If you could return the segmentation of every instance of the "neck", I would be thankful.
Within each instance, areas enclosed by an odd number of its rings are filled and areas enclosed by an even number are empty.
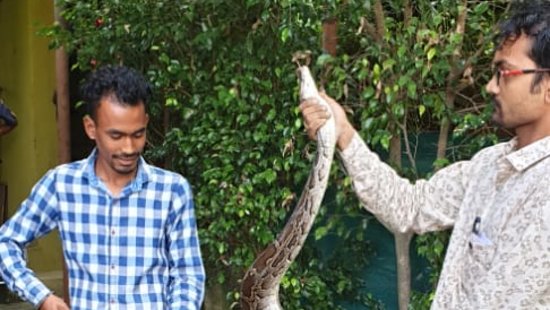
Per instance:
[[[123,174],[119,173],[111,168],[110,166],[106,165],[99,160],[96,160],[95,168],[95,172],[98,178],[106,185],[109,190],[114,196],[118,196],[118,195],[127,184],[133,179],[134,179],[137,173],[137,169],[132,172],[127,174]]]
[[[532,143],[550,136],[550,128],[516,128],[515,132],[517,139],[517,149],[520,149]]]

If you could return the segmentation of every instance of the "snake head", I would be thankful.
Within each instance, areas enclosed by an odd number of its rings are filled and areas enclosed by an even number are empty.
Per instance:
[[[304,65],[308,67],[311,61],[311,56],[312,52],[310,50],[306,50],[304,51],[298,51],[292,54],[292,61],[298,65],[298,67],[300,67]],[[304,64],[301,63],[303,60]]]

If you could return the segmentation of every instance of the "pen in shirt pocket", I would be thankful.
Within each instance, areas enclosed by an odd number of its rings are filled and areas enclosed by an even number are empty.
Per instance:
[[[480,231],[479,232],[479,227],[481,222],[481,218],[478,216],[476,216],[473,223],[472,228],[472,233],[476,234],[474,235],[479,235]]]
[[[471,249],[473,245],[484,246],[490,246],[493,244],[491,240],[485,236],[485,234],[481,231],[480,226],[481,228],[481,218],[477,215],[474,220],[474,222],[472,226],[472,233],[469,244],[469,245]]]

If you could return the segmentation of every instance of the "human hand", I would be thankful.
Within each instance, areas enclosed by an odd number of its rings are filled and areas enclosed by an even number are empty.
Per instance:
[[[312,98],[311,99],[307,99],[301,102],[300,107],[304,121],[304,125],[307,133],[311,139],[315,140],[317,132],[332,115],[328,112],[325,107],[319,104],[316,99]],[[346,148],[355,133],[355,130],[349,121],[342,107],[333,99],[323,92],[319,92],[320,96],[328,103],[335,118],[336,134],[338,147],[342,150]]]
[[[70,310],[69,306],[64,302],[64,300],[59,297],[55,296],[54,294],[50,294],[44,301],[39,308],[39,310]]]

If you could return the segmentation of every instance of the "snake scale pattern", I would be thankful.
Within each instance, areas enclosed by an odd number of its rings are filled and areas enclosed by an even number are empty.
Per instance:
[[[327,185],[335,148],[335,127],[334,118],[332,117],[317,131],[317,150],[313,166],[298,202],[290,218],[279,235],[266,249],[259,253],[255,261],[245,274],[242,280],[241,293],[241,309],[246,310],[282,310],[279,298],[279,288],[282,277],[299,253],[313,224],[320,207]],[[300,84],[300,99],[315,98],[330,111],[328,103],[320,96],[308,66],[299,66],[298,73]]]

